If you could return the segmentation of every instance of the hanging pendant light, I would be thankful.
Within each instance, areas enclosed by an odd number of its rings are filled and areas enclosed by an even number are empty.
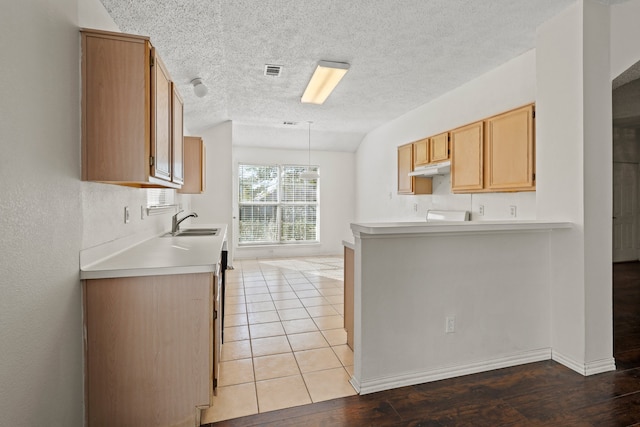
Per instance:
[[[310,165],[310,161],[311,139],[311,120],[308,123],[308,165],[306,171],[300,174],[300,178],[304,180],[311,180],[318,179],[319,175],[318,171],[312,171]]]

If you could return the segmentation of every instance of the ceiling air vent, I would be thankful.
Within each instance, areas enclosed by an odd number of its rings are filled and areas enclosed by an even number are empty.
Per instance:
[[[264,75],[266,76],[279,77],[281,73],[282,69],[282,66],[278,65],[272,65],[266,64],[264,70]]]

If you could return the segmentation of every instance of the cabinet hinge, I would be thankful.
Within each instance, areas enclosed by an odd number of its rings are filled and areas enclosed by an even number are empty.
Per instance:
[[[150,166],[154,166],[154,157],[152,156],[151,155],[149,159],[150,165]]]
[[[532,118],[534,118],[535,120],[536,114],[535,110],[532,110]]]
[[[152,68],[155,64],[155,59],[153,55],[154,54],[150,54],[150,65]]]
[[[217,310],[214,310],[213,313],[213,318],[214,320],[218,318],[218,314]]]
[[[536,178],[536,174],[534,172],[532,175],[532,179],[534,182]]]
[[[214,389],[217,388],[218,383],[217,379],[213,379],[213,387]]]

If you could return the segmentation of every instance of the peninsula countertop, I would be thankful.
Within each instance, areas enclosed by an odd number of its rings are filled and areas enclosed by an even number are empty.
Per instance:
[[[162,237],[164,233],[141,242],[135,245],[87,265],[80,267],[80,279],[93,279],[125,277],[215,272],[226,237],[227,224],[216,224],[200,225],[191,225],[189,228],[221,228],[217,236],[170,236]]]
[[[354,235],[373,235],[377,236],[388,235],[446,234],[454,234],[461,233],[465,234],[480,233],[503,232],[546,231],[557,229],[564,229],[573,227],[572,222],[534,220],[513,220],[509,221],[471,221],[449,222],[428,222],[424,221],[414,222],[390,222],[368,223],[352,223],[351,226]]]

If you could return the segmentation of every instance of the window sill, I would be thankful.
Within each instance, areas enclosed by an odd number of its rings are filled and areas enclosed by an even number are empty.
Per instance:
[[[287,243],[249,243],[245,244],[239,243],[238,245],[238,249],[249,248],[281,248],[285,247],[314,246],[319,246],[322,242],[316,241],[314,242]]]

